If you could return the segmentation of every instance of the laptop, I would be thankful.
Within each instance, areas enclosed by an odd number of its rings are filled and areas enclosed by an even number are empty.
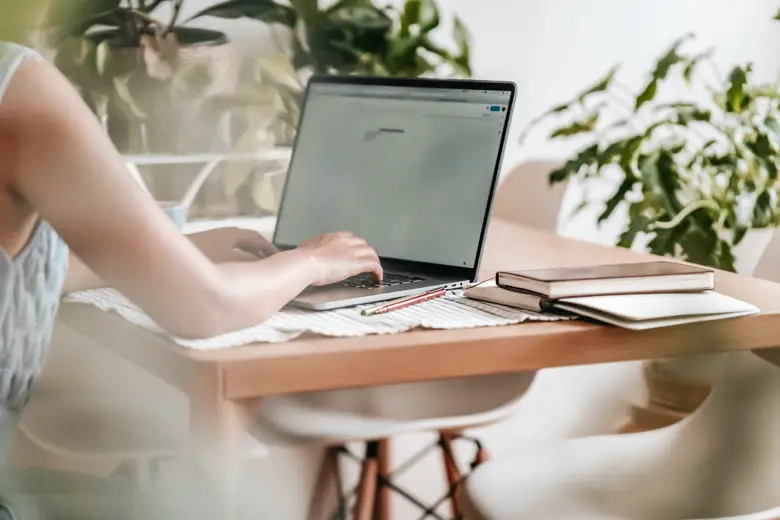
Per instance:
[[[439,288],[458,289],[476,281],[516,91],[514,83],[458,80],[315,76],[309,81],[274,236],[274,244],[281,250],[294,248],[308,239],[324,233],[347,230],[364,239],[376,250],[385,272],[381,284],[370,274],[359,275],[335,284],[307,289],[291,303],[307,309],[326,310],[377,302],[412,295]]]

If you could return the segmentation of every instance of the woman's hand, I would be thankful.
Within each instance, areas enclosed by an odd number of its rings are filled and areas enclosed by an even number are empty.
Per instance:
[[[194,245],[196,245],[213,263],[219,263],[253,261],[268,257],[278,252],[277,248],[256,231],[234,227],[224,227],[186,235]]]
[[[301,244],[298,250],[307,253],[311,259],[316,271],[313,285],[325,285],[338,282],[355,275],[368,272],[372,273],[381,281],[383,277],[383,270],[376,252],[368,245],[364,239],[359,238],[348,232],[339,232],[318,236]]]

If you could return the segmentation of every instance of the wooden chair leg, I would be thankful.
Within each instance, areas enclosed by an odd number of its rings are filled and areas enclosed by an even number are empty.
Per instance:
[[[337,488],[338,484],[337,473],[339,470],[339,460],[340,446],[332,446],[327,448],[320,469],[315,486],[314,494],[311,502],[308,516],[308,520],[325,520],[330,519],[333,512],[338,509],[339,505],[338,499],[340,491]]]
[[[357,490],[357,500],[353,514],[353,520],[371,520],[374,512],[374,503],[376,498],[377,478],[379,471],[378,453],[379,451],[379,443],[375,441],[367,443],[366,450],[366,454],[363,462],[359,484]]]
[[[452,518],[460,520],[464,517],[460,507],[459,494],[459,485],[461,477],[461,473],[456,463],[453,451],[452,442],[455,437],[451,434],[442,432],[440,435],[440,440],[443,463],[448,485],[448,489],[452,490],[451,501]]]
[[[392,497],[390,488],[389,488],[378,483],[377,487],[374,511],[374,520],[390,520],[391,516],[391,507],[390,502]],[[378,473],[388,479],[391,472],[391,439],[383,439],[378,442]]]

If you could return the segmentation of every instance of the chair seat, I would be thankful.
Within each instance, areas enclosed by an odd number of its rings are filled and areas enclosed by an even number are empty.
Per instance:
[[[749,353],[730,353],[726,370],[707,399],[698,410],[678,423],[658,430],[628,435],[606,435],[555,442],[489,461],[478,468],[466,482],[466,505],[471,511],[469,518],[485,520],[512,520],[516,518],[636,518],[638,512],[653,518],[713,518],[749,520],[775,520],[780,517],[778,483],[780,479],[772,456],[780,445],[777,395],[780,390],[777,368]]]
[[[34,443],[53,453],[66,456],[155,457],[162,457],[179,455],[188,449],[189,425],[188,411],[184,407],[156,406],[146,400],[129,397],[109,397],[76,389],[75,391],[36,393],[25,410],[19,424],[19,429]],[[268,451],[253,436],[247,435],[246,450],[249,454],[257,456],[265,455]]]
[[[425,431],[461,430],[493,423],[510,416],[534,379],[535,373],[525,373],[447,380],[325,392],[268,398],[254,413],[253,432],[262,440],[270,442],[293,443],[319,442],[324,444],[381,439],[405,433]]]

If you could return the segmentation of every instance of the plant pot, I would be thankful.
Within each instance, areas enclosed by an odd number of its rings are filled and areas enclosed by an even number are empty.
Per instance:
[[[241,65],[241,55],[237,46],[229,40],[224,33],[208,29],[185,27],[178,27],[173,31],[176,36],[180,46],[180,56],[183,61],[197,63],[206,65],[211,75],[215,79],[209,94],[228,94],[234,92],[239,76]],[[128,54],[135,58],[140,49],[136,46],[126,45],[117,35],[116,31],[97,31],[87,36],[96,43],[107,41],[115,51],[121,54]]]
[[[141,125],[128,121],[126,116],[115,106],[109,106],[107,129],[119,151],[137,153],[151,152],[158,153],[177,153],[213,151],[226,151],[230,141],[229,124],[215,130],[214,125],[186,119],[198,111],[189,111],[183,114],[167,114],[152,118],[147,124]],[[231,95],[235,90],[241,69],[241,54],[236,45],[229,41],[225,34],[217,31],[186,27],[173,30],[180,44],[179,57],[184,64],[197,64],[205,66],[212,79],[205,96]],[[115,30],[93,32],[88,36],[94,43],[108,42],[118,59],[141,63],[140,48],[124,42]]]

